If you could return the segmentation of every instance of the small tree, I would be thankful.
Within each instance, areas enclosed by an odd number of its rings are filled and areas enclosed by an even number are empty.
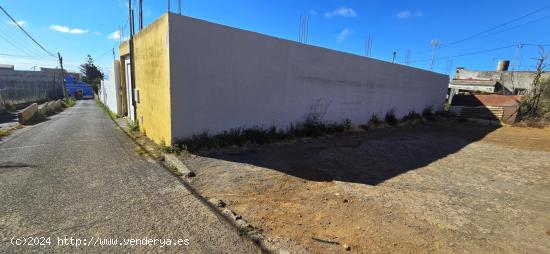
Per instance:
[[[80,65],[80,70],[83,75],[82,80],[82,81],[87,83],[91,85],[95,93],[99,92],[98,91],[99,86],[104,77],[104,75],[99,67],[95,65],[91,55],[87,55],[86,59],[84,63]]]

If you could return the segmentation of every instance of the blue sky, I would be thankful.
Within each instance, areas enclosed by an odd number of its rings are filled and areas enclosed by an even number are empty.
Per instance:
[[[458,43],[453,43],[514,19],[550,4],[548,0],[510,0],[454,1],[432,0],[262,0],[233,0],[229,1],[213,0],[182,0],[184,15],[291,40],[297,40],[300,15],[309,15],[309,44],[359,55],[363,54],[365,41],[370,35],[373,39],[372,57],[391,62],[393,52],[397,51],[397,63],[405,63],[406,50],[410,50],[410,65],[429,70],[431,53],[430,42],[435,39],[442,44],[436,52],[436,62],[433,70],[446,74],[458,66],[474,69],[494,69],[499,59],[514,59],[517,43],[550,45],[550,7],[502,27]],[[115,32],[128,19],[127,0],[95,0],[91,1],[77,0],[1,0],[0,4],[32,35],[49,51],[60,52],[64,57],[66,68],[76,70],[87,54],[91,54],[102,68],[108,70],[113,57],[110,49],[119,47]],[[15,65],[17,69],[30,69],[34,66],[56,67],[57,63],[55,58],[48,56],[10,22],[4,14],[0,12],[0,63]],[[167,0],[144,0],[144,24],[152,22],[167,10]],[[538,47],[527,45],[521,49],[518,64],[521,69],[533,68]],[[453,56],[503,47],[508,48],[460,57],[446,58]],[[177,11],[177,0],[172,0],[172,11]]]

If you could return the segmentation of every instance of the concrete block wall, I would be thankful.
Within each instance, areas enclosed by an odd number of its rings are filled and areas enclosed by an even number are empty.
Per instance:
[[[341,121],[348,119],[355,123],[366,123],[373,114],[383,115],[393,109],[399,118],[411,111],[419,112],[430,106],[435,110],[443,109],[448,83],[448,76],[428,71],[290,41],[173,14],[169,14],[170,90],[171,126],[172,140],[179,140],[208,130],[211,135],[231,128],[256,126],[286,128],[292,123],[304,121],[309,114],[319,110],[326,121]]]
[[[2,97],[5,102],[9,102],[13,104],[24,104],[37,101],[57,99],[63,97],[62,77],[60,72],[40,71],[30,71],[8,70],[0,70],[0,89],[2,89]]]

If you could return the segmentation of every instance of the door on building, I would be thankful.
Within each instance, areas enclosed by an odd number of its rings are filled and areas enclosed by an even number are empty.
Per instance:
[[[128,57],[124,60],[125,72],[126,88],[127,110],[129,119],[133,122],[135,122],[135,114],[133,102],[133,92],[131,80],[131,69],[130,58]]]

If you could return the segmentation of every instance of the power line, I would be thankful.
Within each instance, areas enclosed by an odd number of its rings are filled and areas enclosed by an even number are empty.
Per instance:
[[[39,43],[24,29],[23,28],[1,5],[0,8],[13,22],[16,25],[32,40],[42,49],[46,52],[51,56],[54,56],[54,54],[53,54],[47,50]]]
[[[442,44],[439,48],[444,48],[464,42],[470,40],[479,36],[500,28],[533,15],[550,8],[550,5],[547,5],[528,13],[521,16],[505,22],[498,25],[482,31],[458,40],[447,43]],[[540,21],[549,17],[544,17],[534,21],[528,22],[509,29],[505,29],[500,31],[495,32],[498,33],[503,32],[509,30],[525,25]],[[419,52],[419,54],[423,54],[428,52],[432,50],[427,50]]]
[[[448,46],[460,43],[471,39],[483,34],[497,29],[522,19],[540,12],[546,9],[550,8],[550,5],[545,6],[521,16],[508,21],[496,26],[490,28],[467,37],[450,43],[447,43],[446,46]]]
[[[25,54],[29,56],[37,56],[44,57],[42,50],[38,49],[33,45],[30,45],[31,42],[25,38],[20,40],[18,37],[19,33],[12,33],[12,29],[20,30],[14,26],[10,27],[7,22],[2,21],[0,27],[0,31],[4,36],[1,37],[5,40],[15,48],[19,50]],[[10,20],[9,23],[13,23]]]
[[[436,60],[440,60],[444,59],[455,58],[472,55],[480,54],[489,52],[496,51],[509,48],[516,47],[517,47],[517,44],[512,44],[514,45],[510,45],[496,48],[483,50],[472,52],[462,54],[451,56],[442,57],[436,58],[432,58],[420,60],[412,61],[413,62],[426,62]],[[524,44],[522,45],[526,45],[528,44]]]

